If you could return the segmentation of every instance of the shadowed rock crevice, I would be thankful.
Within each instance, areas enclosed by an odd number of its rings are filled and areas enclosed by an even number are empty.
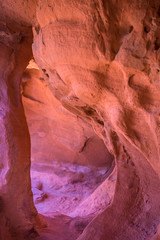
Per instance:
[[[0,133],[1,166],[0,179],[0,193],[2,209],[0,213],[0,232],[2,240],[23,239],[37,236],[34,230],[36,213],[33,203],[29,171],[30,165],[30,139],[19,92],[20,84],[20,78],[22,77],[21,93],[32,143],[33,178],[38,176],[43,179],[43,186],[36,190],[39,195],[46,191],[48,197],[44,201],[49,203],[49,187],[52,183],[53,194],[61,194],[59,206],[68,214],[65,203],[64,193],[75,194],[75,189],[84,194],[73,196],[72,203],[76,207],[76,198],[82,197],[83,201],[79,203],[70,216],[57,216],[55,220],[50,216],[40,218],[48,223],[48,228],[40,230],[37,239],[48,238],[62,240],[74,239],[83,240],[125,240],[159,240],[160,205],[159,201],[160,191],[160,161],[159,154],[160,132],[160,85],[160,27],[159,0],[146,1],[140,0],[108,1],[98,0],[80,1],[66,0],[58,1],[30,0],[26,1],[14,0],[1,1],[0,18],[0,77],[1,81],[0,98]],[[22,75],[29,61],[32,57],[31,44],[34,58],[39,68],[27,70]],[[106,170],[101,172],[97,168],[106,166]],[[86,191],[92,191],[85,197]],[[98,171],[89,170],[95,167]],[[81,187],[84,183],[84,193]],[[49,178],[45,175],[48,170]],[[59,225],[62,218],[64,223]]]
[[[24,70],[26,67],[32,55],[32,51],[31,47],[32,41],[32,33],[31,28],[26,30],[24,26],[24,32],[25,38],[22,42],[14,39],[15,34],[10,32],[12,39],[5,38],[5,45],[0,44],[1,53],[0,62],[2,68],[0,73],[1,79],[1,87],[0,96],[1,94],[0,102],[3,113],[1,117],[1,142],[0,146],[1,150],[1,161],[2,167],[0,179],[1,179],[0,189],[1,203],[2,210],[0,215],[0,239],[22,239],[29,231],[35,227],[36,219],[38,215],[33,203],[33,200],[31,191],[30,168],[30,138],[19,91],[20,80]]]

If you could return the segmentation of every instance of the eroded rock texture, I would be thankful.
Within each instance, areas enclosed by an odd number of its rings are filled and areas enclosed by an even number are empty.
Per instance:
[[[113,156],[109,153],[102,140],[96,135],[91,127],[91,125],[79,117],[67,111],[55,97],[50,90],[39,70],[34,68],[27,68],[23,75],[22,84],[22,89],[23,103],[31,137],[31,150],[32,162],[50,163],[54,161],[59,161],[75,163],[82,165],[102,167],[103,166],[111,167],[113,160]]]
[[[35,60],[41,70],[46,83],[55,97],[62,103],[63,107],[92,125],[95,132],[104,142],[107,148],[116,160],[117,178],[115,194],[112,204],[96,217],[92,221],[85,229],[78,240],[136,240],[160,239],[158,228],[160,221],[160,181],[159,176],[160,166],[159,151],[160,135],[159,131],[160,91],[159,81],[160,77],[160,5],[159,0],[134,0],[115,1],[95,0],[82,1],[64,0],[60,1],[52,0],[27,1],[27,2],[7,0],[1,3],[1,31],[2,52],[1,56],[2,72],[1,81],[4,86],[1,90],[1,100],[4,110],[2,116],[2,130],[6,132],[2,135],[1,148],[7,150],[2,153],[2,169],[1,173],[2,185],[0,189],[1,196],[1,226],[2,238],[7,239],[13,238],[29,225],[34,226],[31,218],[33,206],[30,191],[28,160],[29,144],[23,141],[28,141],[26,124],[18,93],[18,80],[26,64],[16,70],[17,66],[11,59],[11,48],[14,49],[13,53],[14,59],[19,59],[19,54],[26,57],[26,63],[29,59],[28,54],[19,48],[24,40],[23,27],[32,25],[34,34],[33,53]],[[18,33],[23,36],[16,45]],[[20,182],[27,186],[23,191]],[[10,204],[9,200],[13,198],[13,205]],[[22,137],[22,126],[24,132]],[[24,147],[28,149],[22,151]],[[16,203],[17,198],[20,202]]]
[[[150,239],[155,235],[159,221],[160,204],[159,199],[160,190],[159,183],[159,123],[159,77],[160,44],[159,40],[160,26],[159,1],[86,1],[71,1],[64,0],[60,2],[54,1],[39,1],[37,9],[37,24],[34,30],[34,36],[33,51],[36,62],[44,73],[47,82],[56,98],[60,100],[64,106],[73,113],[82,117],[90,122],[99,136],[103,139],[110,152],[115,155],[117,166],[117,182],[115,196],[112,205],[94,219],[85,230],[79,239],[87,240],[92,239],[98,240],[115,239]]]
[[[14,41],[15,49],[9,42],[8,44],[0,43],[0,63],[1,69],[0,74],[1,78],[0,103],[1,132],[0,143],[1,158],[0,169],[0,223],[0,235],[1,239],[10,239],[28,234],[28,230],[33,229],[33,222],[31,221],[37,214],[33,205],[30,180],[30,139],[22,105],[19,92],[19,88],[20,78],[27,64],[27,61],[31,53],[31,48],[28,48],[29,44],[26,39],[22,44]]]
[[[1,15],[0,24],[0,240],[21,239],[28,238],[32,235],[36,235],[34,228],[37,212],[34,207],[31,190],[30,169],[30,141],[28,129],[22,105],[19,89],[20,81],[22,74],[26,67],[32,55],[32,51],[31,47],[32,41],[32,30],[27,23],[22,26],[22,21],[18,24],[15,19],[10,18],[8,10],[3,6],[8,3],[10,6],[10,0],[3,3],[0,0],[0,17]],[[11,6],[10,11],[15,10]]]

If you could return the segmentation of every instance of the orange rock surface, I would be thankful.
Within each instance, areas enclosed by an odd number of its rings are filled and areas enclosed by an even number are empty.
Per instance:
[[[31,137],[31,151],[32,161],[45,163],[55,161],[59,161],[75,163],[82,165],[102,167],[103,166],[111,166],[114,157],[109,153],[101,139],[96,135],[91,127],[91,125],[79,117],[71,113],[64,108],[59,101],[55,98],[38,69],[32,68],[27,68],[23,75],[22,84],[22,89],[23,103]]]
[[[1,140],[0,144],[1,154],[0,221],[0,235],[3,240],[18,239],[29,239],[36,236],[35,226],[36,212],[33,205],[30,182],[30,147],[28,130],[20,98],[19,84],[23,72],[31,58],[31,44],[34,58],[45,81],[41,83],[36,77],[40,76],[38,70],[28,70],[23,74],[22,91],[26,103],[31,134],[38,134],[38,144],[41,144],[40,138],[46,137],[40,121],[37,127],[32,125],[36,115],[38,119],[46,117],[45,126],[57,133],[53,134],[57,152],[52,153],[57,157],[64,156],[59,150],[63,144],[68,159],[82,163],[92,164],[92,149],[96,148],[97,153],[102,150],[104,155],[109,153],[115,157],[116,185],[113,201],[87,225],[77,240],[158,240],[160,236],[159,232],[160,214],[160,157],[159,153],[160,135],[160,6],[159,0],[134,0],[115,1],[94,0],[82,1],[68,0],[40,0],[34,1],[9,0],[0,2],[0,47],[1,51],[0,60],[1,88],[0,92],[1,122]],[[78,153],[84,146],[84,136],[95,138],[87,152],[81,158]],[[57,119],[61,119],[61,126],[55,127]],[[90,198],[91,204],[96,200],[94,193]],[[69,141],[73,138],[79,136],[79,141]],[[47,106],[46,110],[40,107],[42,103]],[[84,205],[89,206],[88,202],[81,206],[82,214]],[[71,235],[66,234],[65,238],[71,239]],[[108,150],[104,150],[102,140]],[[98,162],[97,160],[93,160],[93,165]],[[92,132],[91,126],[98,137]],[[33,144],[33,154],[36,148]],[[81,133],[82,125],[85,130]],[[48,139],[49,144],[54,140]],[[33,45],[31,42],[33,31]],[[72,125],[74,131],[69,130]],[[51,107],[55,104],[55,110]],[[107,179],[103,185],[107,185]],[[30,77],[31,71],[34,76]],[[62,133],[66,132],[65,138]],[[68,225],[69,219],[65,220]]]

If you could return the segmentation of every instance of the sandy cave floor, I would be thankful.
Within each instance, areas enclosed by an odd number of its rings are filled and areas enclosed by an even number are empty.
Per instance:
[[[85,202],[94,200],[95,196],[92,197],[93,193],[104,181],[110,174],[113,168],[107,169],[106,167],[100,168],[90,168],[85,166],[81,166],[76,164],[64,163],[53,162],[49,164],[37,163],[32,163],[31,173],[32,183],[32,188],[35,205],[44,223],[45,227],[40,230],[38,240],[74,240],[82,233],[84,229],[93,218],[96,215],[103,210],[104,206],[98,208],[94,206],[89,202],[89,206],[91,204],[93,209],[89,211],[88,207],[88,203],[84,205],[84,201]],[[105,203],[106,206],[110,204],[113,199],[109,196]],[[116,181],[113,178],[111,182]]]

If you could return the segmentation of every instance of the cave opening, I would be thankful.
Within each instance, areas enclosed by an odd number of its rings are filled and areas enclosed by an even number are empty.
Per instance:
[[[47,82],[45,79],[46,73],[40,70],[34,60],[31,60],[23,74],[21,85],[21,95],[31,140],[31,180],[34,203],[39,214],[48,222],[55,225],[60,221],[66,223],[73,230],[67,230],[75,233],[75,239],[80,235],[91,220],[112,203],[114,193],[116,178],[116,173],[114,169],[114,157],[108,151],[102,140],[96,135],[89,123],[65,109],[60,102],[56,99],[51,91]],[[58,231],[53,233],[54,228],[51,228],[52,235],[60,237],[64,232]],[[66,239],[64,235],[62,239]]]

